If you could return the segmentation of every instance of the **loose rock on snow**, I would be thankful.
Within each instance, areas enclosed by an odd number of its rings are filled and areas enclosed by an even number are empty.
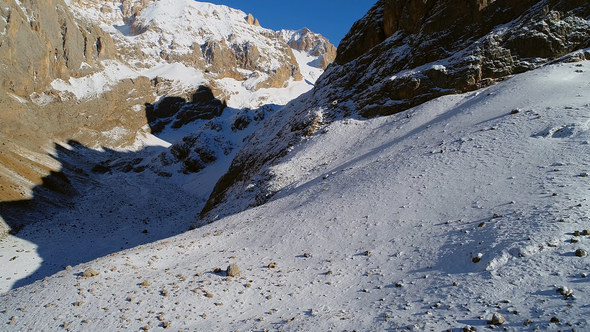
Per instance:
[[[506,321],[506,319],[501,314],[496,312],[496,313],[493,314],[492,319],[487,322],[488,324],[495,325],[501,325],[505,323]]]
[[[226,270],[227,276],[230,277],[238,276],[241,273],[239,268],[237,264],[231,264]]]

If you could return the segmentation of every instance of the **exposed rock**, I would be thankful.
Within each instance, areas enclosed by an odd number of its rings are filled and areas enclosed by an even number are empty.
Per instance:
[[[581,249],[577,249],[575,252],[575,255],[578,257],[583,257],[587,256],[587,252],[585,250]]]
[[[566,299],[572,298],[574,297],[573,293],[573,289],[570,288],[566,286],[562,286],[557,289],[557,292],[561,294]]]
[[[94,277],[99,275],[99,273],[90,267],[84,271],[82,275],[83,278],[87,278]]]
[[[93,70],[100,69],[100,65],[96,60],[112,59],[116,58],[116,51],[112,39],[101,28],[94,24],[75,20],[63,0],[49,0],[51,1],[0,2],[0,33],[0,88],[4,91],[9,91],[24,98],[34,92],[42,92],[54,78],[59,78],[67,80],[71,76],[79,76],[89,73],[91,69],[81,66],[83,62],[98,66]]]
[[[248,14],[246,18],[246,20],[249,25],[260,26],[258,19],[255,19],[252,14]]]
[[[226,273],[228,277],[234,277],[240,275],[240,270],[237,264],[232,264],[227,268]]]
[[[101,23],[110,26],[120,26],[123,34],[116,30],[109,30],[123,59],[133,66],[142,67],[150,67],[162,62],[179,63],[207,72],[208,79],[233,78],[242,82],[254,77],[257,84],[248,87],[254,90],[262,88],[281,87],[290,79],[303,80],[296,60],[289,46],[277,37],[277,33],[271,30],[261,28],[258,21],[252,15],[218,6],[199,2],[188,5],[183,13],[176,17],[166,14],[161,17],[152,15],[154,10],[176,4],[171,0],[158,1],[152,0],[131,1],[127,0],[118,0],[111,2],[105,2],[94,0],[75,0],[71,8],[82,16],[87,16],[89,11],[94,11]],[[171,30],[168,21],[179,19],[175,29],[181,29],[185,38],[177,38],[178,31]],[[229,31],[221,33],[218,28],[220,20],[224,21],[221,25]],[[200,21],[202,26],[195,28],[194,21]]]
[[[352,99],[363,116],[387,115],[401,111],[441,95],[472,90],[488,85],[507,76],[528,70],[580,48],[587,47],[590,34],[590,24],[586,19],[590,14],[590,5],[582,1],[530,0],[489,2],[484,0],[462,2],[458,5],[450,0],[420,2],[406,2],[394,0],[383,0],[378,2],[364,18],[357,22],[339,46],[336,62],[339,66],[333,66],[317,85],[347,90],[345,100]],[[398,74],[412,68],[411,73]],[[498,28],[506,24],[505,30]]]
[[[314,33],[306,28],[304,28],[298,31],[291,31],[283,30],[280,32],[284,39],[290,47],[296,50],[307,53],[316,57],[321,57],[319,61],[314,65],[325,70],[329,64],[333,62],[336,57],[337,50],[335,46],[330,43],[326,38],[319,34]]]
[[[500,315],[502,314],[495,312],[497,313],[494,313],[491,320],[487,322],[488,324],[495,325],[501,325],[505,323],[506,321],[506,320],[503,315]]]

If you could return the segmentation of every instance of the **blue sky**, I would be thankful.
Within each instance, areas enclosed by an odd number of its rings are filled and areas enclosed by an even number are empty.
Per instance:
[[[252,13],[259,21],[263,27],[275,30],[285,29],[298,30],[305,27],[327,38],[336,46],[349,30],[354,22],[362,17],[378,0],[341,0],[337,1],[307,0],[204,0],[204,1],[239,9],[247,13]]]

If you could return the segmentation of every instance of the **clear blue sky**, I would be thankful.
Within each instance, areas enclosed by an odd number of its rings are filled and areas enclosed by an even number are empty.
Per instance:
[[[254,17],[258,19],[262,27],[276,30],[285,29],[298,30],[305,27],[328,38],[336,47],[349,30],[353,23],[364,16],[378,0],[330,0],[326,1],[320,0],[201,0],[207,2],[223,5],[241,10],[247,13],[252,13]]]

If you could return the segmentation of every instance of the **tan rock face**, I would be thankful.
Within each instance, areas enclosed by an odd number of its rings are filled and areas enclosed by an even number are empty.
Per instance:
[[[187,7],[183,22],[196,21],[204,22],[204,26],[196,27],[187,23],[179,26],[183,31],[171,31],[169,26],[148,15],[143,15],[146,9],[159,6],[156,0],[116,0],[112,3],[99,0],[75,0],[73,10],[83,12],[100,10],[99,20],[108,25],[120,25],[122,20],[128,26],[124,28],[135,38],[131,39],[117,33],[112,34],[121,58],[131,65],[139,68],[156,65],[159,58],[169,63],[180,63],[207,72],[211,79],[230,78],[245,80],[252,76],[269,78],[254,87],[256,89],[267,87],[282,87],[289,79],[302,80],[299,70],[297,62],[288,45],[281,40],[274,31],[260,28],[258,20],[251,14],[236,17],[235,11],[225,11],[221,9],[198,5],[193,8]],[[223,23],[232,33],[221,35],[210,26],[216,26],[216,21],[229,18],[233,21]],[[177,38],[179,33],[195,41],[189,48],[182,40],[186,38]],[[325,56],[323,63],[332,61],[332,54]],[[244,70],[252,72],[247,74]]]
[[[26,96],[33,92],[40,92],[55,78],[67,79],[71,76],[80,76],[89,70],[80,69],[83,62],[93,65],[99,59],[111,59],[117,56],[112,39],[97,26],[90,24],[76,24],[65,3],[61,0],[51,0],[49,1],[40,1],[22,2],[23,8],[13,1],[0,1],[1,29],[5,32],[0,38],[0,87],[21,96]]]

